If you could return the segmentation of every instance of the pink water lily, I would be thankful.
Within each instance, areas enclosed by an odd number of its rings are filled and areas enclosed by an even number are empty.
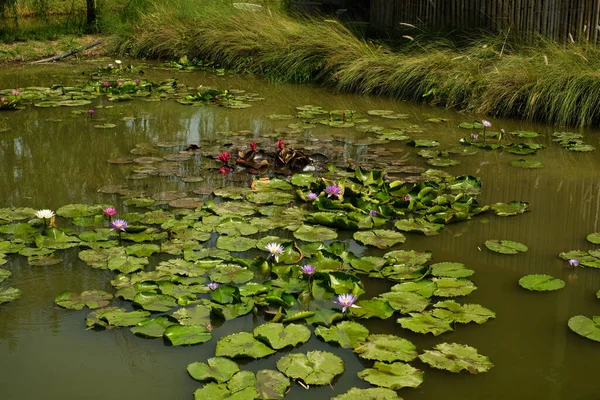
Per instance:
[[[359,308],[361,307],[354,304],[358,298],[354,295],[350,294],[342,294],[337,296],[337,301],[333,301],[335,303],[342,306],[342,312],[344,312],[349,308]]]
[[[230,156],[228,152],[223,152],[216,158],[220,161],[224,163],[228,163],[230,158]]]
[[[110,82],[106,81],[104,81],[103,84],[103,86],[108,87],[110,86]]]
[[[309,275],[313,275],[316,271],[315,267],[313,265],[309,264],[302,266],[302,268],[301,269],[304,274]]]
[[[113,207],[108,207],[103,210],[103,213],[108,216],[112,216],[116,214],[117,212],[117,210]]]
[[[307,199],[312,200],[316,199],[318,197],[317,193],[311,192],[310,192],[306,195]]]
[[[341,188],[338,186],[334,184],[335,185],[330,185],[326,187],[325,192],[327,193],[327,197],[331,197],[334,196],[337,200],[341,194]]]
[[[276,146],[279,150],[283,150],[284,148],[284,141],[281,139],[280,139],[276,142]]]
[[[220,168],[218,172],[222,175],[226,176],[227,174],[228,176],[231,171],[231,168],[227,166],[224,166]]]
[[[215,282],[211,282],[207,285],[210,290],[216,290],[218,288],[219,284],[220,283]]]
[[[482,122],[481,122],[484,127],[488,128],[492,126],[491,122],[490,122],[486,120],[482,120]]]

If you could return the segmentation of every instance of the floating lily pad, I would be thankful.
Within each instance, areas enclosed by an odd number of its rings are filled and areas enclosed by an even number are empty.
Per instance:
[[[207,360],[207,363],[197,362],[192,363],[187,366],[187,370],[191,377],[199,381],[204,381],[213,380],[219,383],[223,383],[229,381],[233,375],[240,370],[238,364],[228,358],[220,357],[212,357]]]
[[[520,138],[534,138],[539,136],[540,134],[539,132],[531,131],[523,131],[519,130],[517,131],[511,132],[511,134]]]
[[[8,278],[11,274],[11,272],[5,269],[0,268],[0,282],[2,282]],[[0,262],[4,259],[0,257]]]
[[[132,326],[136,325],[141,322],[147,320],[147,318],[150,314],[150,312],[141,310],[128,312],[123,309],[113,309],[108,311],[97,314],[98,318],[106,321],[110,325],[119,327]]]
[[[323,351],[311,351],[306,353],[294,353],[281,357],[277,362],[277,368],[285,375],[293,379],[300,379],[309,385],[326,385],[331,383],[335,376],[344,373],[344,364],[341,358],[332,353]]]
[[[332,240],[337,239],[338,235],[336,231],[325,227],[320,226],[308,225],[302,225],[294,231],[294,235],[297,239],[302,240],[308,242],[321,242],[327,240]]]
[[[585,316],[578,315],[580,316],[575,316],[569,319],[568,324],[569,328],[574,332],[582,336],[595,341],[600,342],[600,316],[593,316],[591,319]],[[1,302],[1,296],[0,299]]]
[[[377,361],[372,368],[367,368],[357,373],[358,377],[374,385],[392,389],[394,390],[398,390],[404,387],[418,387],[423,381],[423,372],[407,364],[401,362],[397,362],[389,364]]]
[[[590,242],[594,244],[600,244],[600,233],[596,232],[597,233],[592,233],[588,235],[587,235],[586,239]]]
[[[194,393],[194,400],[204,400],[211,399],[218,400],[230,398],[231,393],[225,384],[219,384],[211,382],[198,389]]]
[[[418,357],[424,362],[435,368],[442,369],[457,373],[463,370],[466,370],[473,374],[489,371],[493,366],[488,357],[480,355],[475,348],[465,345],[453,343],[442,343],[435,346],[434,350],[428,350]]]
[[[401,313],[406,314],[413,312],[421,312],[425,310],[429,304],[429,299],[417,293],[408,291],[393,291],[391,292],[383,293],[379,296],[386,300],[394,310],[400,311]]]
[[[228,357],[233,358],[238,357],[261,358],[275,353],[275,351],[256,339],[251,333],[245,332],[240,332],[229,335],[222,338],[217,342],[215,354],[220,357]]]
[[[501,216],[511,216],[521,214],[527,211],[529,207],[529,203],[517,201],[512,201],[509,203],[497,203],[492,205],[491,207],[494,211],[496,215]]]
[[[130,256],[132,255],[138,257],[148,257],[155,253],[160,252],[160,246],[153,244],[135,244],[130,246],[126,247],[126,254]]]
[[[361,324],[351,321],[343,321],[332,327],[328,328],[320,326],[315,329],[315,334],[327,342],[336,342],[343,348],[355,348],[360,346],[365,341],[369,334],[369,330]]]
[[[211,323],[210,314],[210,308],[203,305],[198,305],[188,308],[182,308],[174,312],[173,315],[179,322],[182,325],[201,325],[205,326]]]
[[[62,291],[55,299],[55,303],[64,308],[76,310],[80,310],[86,306],[91,309],[94,309],[104,307],[108,305],[113,297],[113,294],[98,290],[91,290],[89,291],[85,291],[80,294],[69,292],[71,291]]]
[[[467,279],[457,278],[444,277],[442,278],[435,278],[431,279],[436,283],[437,288],[434,293],[435,296],[443,297],[447,297],[464,296],[469,294],[478,288],[475,285],[472,281]]]
[[[439,142],[432,140],[416,139],[418,140],[413,140],[406,143],[408,144],[418,148],[419,147],[435,147],[439,146]]]
[[[523,277],[519,280],[519,285],[524,288],[533,291],[552,291],[560,289],[564,287],[566,283],[562,280],[545,274],[533,274],[531,275],[527,275]]]
[[[9,288],[0,288],[0,304],[11,302],[20,298],[22,293],[19,289],[11,287],[7,287]]]
[[[533,160],[527,160],[522,159],[515,161],[511,161],[511,165],[514,167],[529,169],[534,169],[543,168],[544,166],[545,165],[541,162]]]
[[[110,123],[103,123],[105,124],[94,125],[94,128],[101,129],[111,129],[116,127],[116,124]]]
[[[391,247],[397,244],[404,243],[406,238],[402,233],[390,230],[379,230],[378,229],[371,231],[363,231],[355,232],[353,236],[355,240],[356,240],[366,245],[371,245],[383,249]]]
[[[234,264],[225,264],[221,265],[218,265],[210,271],[209,275],[210,279],[216,282],[221,283],[234,283],[238,284],[245,283],[253,279],[254,273],[247,268]]]
[[[256,374],[256,381],[255,388],[258,395],[258,399],[272,400],[283,399],[290,385],[289,379],[279,371],[271,370],[259,370]]]
[[[453,329],[451,320],[438,318],[427,312],[421,313],[410,313],[410,317],[399,318],[397,321],[402,327],[417,333],[432,333],[435,337],[445,332],[452,331]]]
[[[360,300],[355,304],[361,308],[350,308],[350,312],[354,315],[359,318],[373,318],[386,319],[392,316],[394,312],[394,310],[387,301],[385,301],[378,299],[372,299],[368,300]]]
[[[219,249],[231,251],[236,252],[240,252],[249,250],[255,247],[256,243],[256,239],[252,239],[244,237],[236,236],[218,236],[216,243],[216,247]]]
[[[366,342],[354,348],[354,352],[358,354],[361,358],[373,360],[389,362],[398,361],[413,361],[418,355],[416,347],[410,341],[394,335],[386,334],[372,334],[367,338]]]
[[[288,346],[296,346],[299,344],[307,342],[310,339],[311,333],[309,329],[302,325],[294,324],[290,324],[286,326],[280,323],[267,323],[254,328],[254,337],[266,343],[273,349],[278,350]]]
[[[110,270],[114,271],[118,271],[124,273],[130,273],[142,270],[144,266],[149,264],[149,259],[144,257],[124,256],[109,256],[107,265]]]
[[[444,226],[443,224],[437,224],[429,222],[424,219],[420,218],[415,220],[411,218],[412,219],[407,219],[397,220],[395,224],[395,228],[401,231],[408,232],[419,232],[427,236],[437,235]]]
[[[434,304],[435,309],[431,311],[433,315],[438,318],[451,320],[460,323],[466,323],[475,322],[478,324],[482,324],[491,318],[495,318],[495,313],[492,311],[478,304],[464,304],[462,305],[451,300],[447,300]]]
[[[153,319],[144,321],[139,323],[135,326],[130,329],[132,333],[138,336],[146,338],[162,338],[167,327],[177,324],[173,320],[173,319],[167,316],[159,316]]]
[[[442,277],[463,278],[471,276],[475,271],[465,268],[465,265],[461,263],[449,262],[442,262],[430,265],[432,275],[438,277]]]
[[[490,250],[498,253],[505,254],[517,254],[520,252],[525,252],[529,249],[527,246],[518,242],[511,241],[507,240],[488,240],[483,244]]]
[[[445,158],[431,158],[426,161],[427,164],[437,167],[448,167],[455,166],[461,163],[459,162],[461,161]]]
[[[352,388],[347,392],[332,398],[331,400],[401,400],[401,398],[397,395],[396,391],[390,389],[384,388],[370,388],[366,389]]]
[[[151,311],[155,311],[166,312],[177,305],[177,300],[173,297],[168,295],[149,292],[143,292],[135,295],[133,301],[138,305],[146,310]]]
[[[173,346],[186,345],[191,345],[203,343],[208,341],[212,338],[212,334],[210,332],[205,326],[191,325],[181,326],[183,325],[171,325],[165,331],[164,336]]]

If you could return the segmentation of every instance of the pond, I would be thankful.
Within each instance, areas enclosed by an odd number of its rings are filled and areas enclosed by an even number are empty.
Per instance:
[[[348,294],[352,289],[348,251],[360,257],[381,257],[396,249],[432,253],[429,263],[458,262],[475,272],[469,277],[478,289],[464,297],[433,297],[431,303],[444,300],[481,305],[496,315],[482,324],[453,323],[454,330],[435,336],[405,329],[395,320],[408,316],[396,311],[385,319],[361,317],[353,307],[344,313],[347,320],[363,324],[371,334],[392,334],[411,341],[420,355],[444,342],[470,345],[493,362],[493,368],[479,374],[453,373],[432,367],[418,358],[409,364],[425,373],[418,388],[405,387],[397,392],[403,399],[598,399],[595,373],[600,345],[571,331],[566,324],[573,315],[593,316],[600,305],[596,293],[600,288],[600,271],[581,265],[573,267],[558,255],[569,250],[597,250],[585,237],[600,230],[600,161],[595,152],[569,151],[553,140],[553,132],[580,132],[586,145],[600,147],[599,131],[539,125],[521,121],[492,119],[486,143],[506,145],[504,149],[483,149],[482,128],[462,129],[459,124],[480,119],[475,116],[376,97],[336,94],[319,87],[273,84],[252,76],[166,70],[159,64],[145,64],[143,74],[93,76],[100,61],[5,69],[0,76],[0,88],[19,89],[25,95],[60,83],[63,92],[93,82],[141,79],[145,82],[167,82],[163,97],[142,97],[127,101],[109,101],[105,95],[94,97],[89,104],[73,107],[37,107],[29,104],[21,110],[0,112],[0,208],[26,207],[56,211],[69,204],[110,205],[132,225],[151,224],[157,231],[145,231],[164,251],[150,256],[146,271],[183,256],[171,248],[173,255],[165,252],[167,242],[177,242],[160,224],[173,219],[153,210],[165,209],[182,217],[193,215],[209,228],[196,226],[204,248],[216,248],[219,236],[250,227],[249,217],[221,220],[231,200],[214,194],[218,188],[250,188],[255,178],[290,179],[267,168],[254,175],[239,167],[224,175],[217,155],[229,151],[232,165],[238,150],[246,152],[254,140],[263,151],[275,153],[277,139],[318,161],[310,175],[331,177],[330,184],[346,181],[358,165],[365,171],[387,170],[387,180],[418,181],[421,173],[433,167],[454,176],[471,175],[482,179],[478,205],[528,201],[529,211],[515,216],[498,216],[491,210],[462,221],[440,225],[438,235],[404,232],[407,241],[382,250],[357,241],[353,230],[338,230],[337,245],[327,238],[324,253],[300,239],[319,240],[319,232],[296,237],[292,232],[318,210],[315,202],[282,200],[280,207],[258,207],[249,212],[255,217],[284,213],[269,219],[276,229],[246,232],[221,248],[276,235],[288,253],[318,265],[314,281],[301,276],[287,286],[313,284],[313,311],[342,314],[332,294],[314,282],[336,276]],[[91,267],[78,256],[84,245],[56,251],[57,264],[45,265],[43,252],[29,258],[9,252],[2,267],[12,273],[0,286],[20,289],[20,299],[0,305],[0,385],[4,399],[190,399],[203,384],[189,377],[187,365],[214,357],[218,340],[235,332],[250,332],[285,308],[286,295],[245,315],[226,321],[213,314],[211,339],[201,345],[173,346],[166,338],[150,339],[134,335],[128,327],[85,329],[90,309],[72,310],[58,306],[54,300],[62,291],[102,290],[115,295],[116,270]],[[356,373],[373,366],[373,360],[359,358],[352,350],[324,340],[313,332],[306,343],[286,348],[258,360],[236,359],[242,371],[276,370],[280,357],[317,350],[330,352],[344,360],[344,372],[330,384],[303,386],[293,381],[285,399],[328,399],[356,388],[372,387]],[[98,207],[87,219],[59,215],[45,234],[74,236],[98,228],[98,237],[119,244],[117,235],[101,229],[109,224]],[[246,109],[176,102],[197,87],[229,89]],[[263,244],[233,255],[272,269],[254,271],[260,286],[284,272],[286,263],[269,258]],[[35,247],[34,238],[50,221],[37,220],[33,214],[14,222],[0,219],[1,240],[18,241],[12,224],[31,221],[20,233],[27,247]],[[567,283],[561,290],[542,292],[528,291],[519,286],[519,279],[528,274],[548,274]],[[400,282],[357,274],[365,289],[358,302],[375,298]],[[496,239],[525,243],[527,252],[511,255],[489,251],[483,242]],[[295,117],[304,105],[344,111],[308,119]],[[532,155],[511,154],[508,143],[539,143],[545,147]],[[444,158],[407,144],[411,140],[439,141],[435,150],[451,152]],[[380,207],[372,220],[381,219],[384,225],[370,229],[395,230],[392,216]],[[521,159],[542,162],[543,168],[525,169],[510,164]],[[423,155],[439,161],[458,160],[458,166],[432,167]],[[110,304],[130,310],[141,309],[125,299],[113,298]],[[540,132],[539,137],[523,139],[510,133],[519,131]],[[343,266],[342,276],[323,266],[336,260]],[[222,275],[209,274],[223,286],[244,287],[243,283],[227,285]],[[322,193],[318,201],[325,207],[337,200]],[[194,208],[184,208],[176,200],[190,197]],[[195,294],[206,301],[215,294],[203,289]],[[297,186],[285,192],[308,194],[307,187]],[[507,132],[502,142],[492,135],[502,128]],[[377,110],[393,110],[392,118],[383,118]],[[191,250],[191,259],[200,260],[200,247]],[[139,197],[150,198],[147,206],[129,199]],[[137,245],[126,232],[122,245]],[[302,319],[294,321],[315,331],[315,326]],[[185,281],[205,286],[209,278]],[[195,200],[204,203],[204,211],[195,211]],[[185,297],[170,312],[192,301]],[[459,143],[462,137],[476,144],[468,147]],[[158,292],[156,284],[146,282],[148,291]],[[221,346],[223,354],[236,346]],[[183,151],[194,143],[200,149]],[[259,189],[268,182],[254,182]],[[430,269],[411,270],[414,275]],[[288,313],[297,312],[299,301]]]

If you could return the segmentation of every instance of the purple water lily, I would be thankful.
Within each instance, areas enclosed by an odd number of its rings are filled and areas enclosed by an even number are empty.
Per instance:
[[[210,290],[216,290],[218,288],[219,284],[220,283],[215,282],[211,282],[207,285]]]
[[[128,225],[126,221],[121,219],[115,219],[111,224],[111,229],[109,230],[116,230],[125,231],[127,226]]]
[[[482,122],[481,122],[483,126],[487,128],[492,126],[491,122],[490,122],[486,120],[482,120]]]
[[[313,192],[310,192],[306,195],[307,199],[312,200],[316,199],[318,196],[318,194]]]
[[[342,312],[344,312],[349,308],[361,308],[353,303],[356,303],[357,297],[351,294],[342,294],[337,296],[337,301],[333,301],[335,303],[342,306]]]
[[[334,184],[335,185],[330,185],[326,187],[325,192],[327,193],[327,197],[330,197],[335,196],[336,200],[340,196],[341,192],[342,191],[340,187]]]
[[[474,133],[473,132],[470,136],[472,140],[477,140],[479,135]]]
[[[372,217],[376,217],[377,215],[377,211],[375,210],[371,210],[370,209],[369,214]]]
[[[569,265],[575,267],[579,265],[580,261],[577,259],[569,259],[568,261]]]
[[[309,264],[302,266],[302,268],[301,269],[304,274],[309,275],[309,276],[314,274],[316,271],[315,267],[313,265]]]

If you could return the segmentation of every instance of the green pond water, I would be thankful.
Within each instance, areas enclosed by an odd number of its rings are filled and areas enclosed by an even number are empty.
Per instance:
[[[599,314],[600,271],[590,268],[572,268],[557,255],[562,251],[596,249],[585,236],[600,229],[600,161],[597,152],[573,153],[550,141],[552,132],[578,130],[491,118],[492,129],[540,131],[543,135],[531,141],[547,146],[535,156],[519,156],[503,151],[479,151],[473,155],[451,155],[461,163],[443,170],[453,175],[471,174],[482,178],[483,190],[478,199],[481,204],[518,200],[530,202],[530,212],[514,217],[499,217],[490,212],[446,227],[436,237],[407,233],[407,241],[393,249],[432,250],[434,261],[457,261],[476,271],[472,278],[479,290],[456,301],[480,304],[496,312],[496,318],[482,324],[457,324],[455,331],[436,336],[412,333],[396,323],[397,314],[386,320],[359,320],[373,333],[392,333],[413,341],[420,353],[442,342],[469,344],[495,363],[489,372],[476,375],[435,370],[417,359],[410,364],[424,371],[424,381],[417,389],[405,388],[397,393],[405,399],[565,399],[590,400],[600,398],[596,374],[600,345],[569,330],[566,323],[571,316]],[[139,100],[112,103],[99,96],[91,106],[77,107],[87,113],[74,116],[72,107],[27,109],[0,113],[0,207],[58,208],[71,203],[112,204],[122,211],[121,196],[97,191],[108,185],[123,185],[159,198],[170,191],[186,192],[189,197],[209,198],[191,193],[195,189],[237,185],[248,186],[251,179],[243,171],[226,177],[205,168],[219,166],[205,156],[177,162],[182,175],[203,177],[203,182],[186,183],[176,176],[132,179],[131,164],[111,164],[106,160],[133,156],[130,151],[140,145],[172,142],[180,147],[156,148],[152,156],[175,154],[190,143],[215,147],[214,156],[227,149],[225,143],[273,142],[280,139],[325,155],[338,166],[361,164],[367,169],[390,168],[393,179],[417,175],[421,170],[400,173],[401,164],[431,169],[415,148],[402,141],[368,145],[375,134],[321,126],[298,133],[278,132],[295,120],[272,120],[270,114],[296,114],[295,107],[310,104],[329,109],[351,109],[365,113],[374,109],[387,109],[409,115],[405,120],[388,120],[369,115],[370,123],[387,127],[402,125],[413,139],[436,139],[441,149],[462,148],[458,141],[472,132],[457,127],[460,122],[476,120],[475,116],[381,98],[335,94],[322,88],[272,84],[259,78],[157,70],[147,67],[144,77],[155,81],[174,77],[186,85],[241,89],[264,98],[245,110],[213,106],[184,106],[171,99],[157,102]],[[101,331],[85,330],[88,311],[65,310],[54,303],[56,295],[66,289],[76,292],[97,289],[115,292],[110,283],[115,273],[91,268],[77,258],[77,248],[57,252],[64,261],[52,266],[29,267],[25,257],[11,255],[4,267],[13,273],[3,284],[21,289],[21,299],[0,306],[0,398],[20,400],[119,399],[190,399],[202,384],[189,377],[185,366],[214,356],[216,340],[237,331],[250,331],[264,320],[251,314],[224,323],[216,322],[212,340],[202,345],[173,347],[161,340],[136,337],[126,327]],[[333,352],[344,360],[346,371],[329,386],[314,386],[307,391],[294,382],[285,399],[328,399],[353,387],[371,387],[355,374],[373,363],[358,358],[352,351],[328,344],[313,335],[308,343],[256,361],[239,361],[244,370],[274,369],[280,355],[319,349]],[[98,63],[56,65],[51,67],[4,67],[0,75],[0,88],[21,88],[55,84],[81,85]],[[550,274],[567,282],[565,289],[546,293],[529,292],[518,286],[518,280],[526,274]],[[526,244],[530,251],[516,255],[501,255],[487,250],[483,244],[488,239],[508,239]],[[362,276],[368,298],[389,290],[391,283]],[[345,233],[341,237],[357,255],[382,255],[383,251],[358,245]],[[544,162],[544,169],[516,169],[509,162],[526,157]],[[599,131],[583,130],[585,142],[600,149]],[[114,129],[94,129],[97,123],[115,123]],[[87,114],[88,107],[97,110],[92,121]],[[441,123],[426,122],[430,118],[445,118]],[[116,306],[127,302],[112,300]]]

